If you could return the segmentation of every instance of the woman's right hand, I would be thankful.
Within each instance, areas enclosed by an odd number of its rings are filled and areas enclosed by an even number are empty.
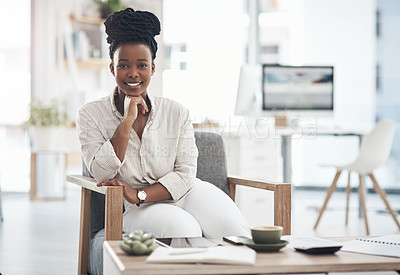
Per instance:
[[[136,204],[139,203],[139,198],[138,200],[137,193],[138,191],[124,181],[117,179],[108,179],[96,184],[97,187],[106,186],[122,186],[123,188],[123,195],[126,200],[132,204]]]
[[[149,111],[146,103],[144,99],[140,96],[135,97],[133,96],[127,96],[126,94],[124,101],[124,119],[127,118],[132,119],[133,121],[137,118],[139,111],[143,114],[144,114]]]

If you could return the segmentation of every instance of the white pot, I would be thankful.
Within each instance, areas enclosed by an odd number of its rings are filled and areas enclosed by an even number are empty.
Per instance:
[[[32,127],[29,132],[31,140],[31,148],[36,151],[43,150],[60,150],[65,147],[64,136],[64,131],[65,131],[64,127],[58,126],[60,127],[52,126],[50,127]]]

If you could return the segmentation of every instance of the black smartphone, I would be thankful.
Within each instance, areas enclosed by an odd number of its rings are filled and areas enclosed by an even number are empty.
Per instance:
[[[243,245],[245,240],[249,238],[247,238],[242,236],[229,236],[227,237],[223,237],[223,240],[229,243],[236,245]]]

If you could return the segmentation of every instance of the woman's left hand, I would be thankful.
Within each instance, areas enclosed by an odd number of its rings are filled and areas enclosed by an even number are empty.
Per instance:
[[[125,199],[132,204],[136,204],[139,203],[139,200],[137,196],[137,190],[125,182],[121,180],[117,179],[107,179],[100,183],[97,183],[97,187],[106,186],[122,186],[123,188],[123,194]]]

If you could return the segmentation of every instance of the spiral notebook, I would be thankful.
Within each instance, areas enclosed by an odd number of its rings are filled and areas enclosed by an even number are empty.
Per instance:
[[[366,254],[394,257],[400,257],[400,234],[390,234],[392,235],[387,235],[379,237],[369,238],[359,238],[355,240],[343,243],[342,251],[352,252]]]

